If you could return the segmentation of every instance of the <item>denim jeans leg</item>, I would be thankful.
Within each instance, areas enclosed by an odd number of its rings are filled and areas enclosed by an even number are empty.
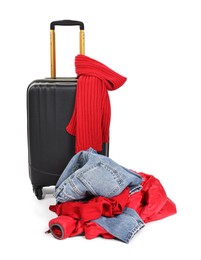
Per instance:
[[[130,208],[125,208],[123,212],[121,214],[111,218],[105,217],[101,217],[98,219],[93,221],[105,229],[106,231],[122,241],[126,243],[129,243],[130,241],[139,230],[144,227],[144,223],[135,210],[134,210]]]
[[[64,170],[57,182],[55,187],[55,191],[54,195],[58,203],[67,201],[74,200],[86,199],[89,194],[95,196],[113,197],[119,194],[128,186],[130,190],[130,194],[141,189],[142,177],[135,172],[129,170],[113,161],[113,160],[105,156],[99,154],[91,148],[86,151],[82,151],[75,155],[70,161]]]

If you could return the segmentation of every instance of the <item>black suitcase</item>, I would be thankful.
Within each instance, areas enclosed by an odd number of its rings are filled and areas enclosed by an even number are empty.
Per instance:
[[[77,78],[56,78],[55,36],[55,26],[58,25],[66,26],[77,25],[80,27],[80,54],[84,54],[84,25],[81,21],[64,20],[60,21],[55,21],[50,24],[50,37],[51,59],[51,78],[33,81],[27,88],[27,121],[28,151],[29,175],[35,195],[39,199],[43,199],[43,187],[55,185],[63,170],[72,157],[75,153],[75,137],[68,134],[65,129],[68,122],[69,122],[73,112],[77,82]],[[103,144],[103,148],[101,154],[109,156],[109,143]]]

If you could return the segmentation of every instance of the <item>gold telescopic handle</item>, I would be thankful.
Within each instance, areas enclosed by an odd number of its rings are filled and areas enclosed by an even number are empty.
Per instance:
[[[50,30],[50,54],[51,62],[50,60],[51,64],[51,78],[56,78],[56,53],[55,38],[55,32],[54,30]]]
[[[84,30],[80,30],[80,54],[84,55],[85,53],[85,34]]]
[[[50,54],[51,70],[51,78],[56,78],[56,51],[55,36],[55,32],[54,30],[50,30]],[[80,30],[80,54],[84,55],[85,53],[85,35],[84,30]]]

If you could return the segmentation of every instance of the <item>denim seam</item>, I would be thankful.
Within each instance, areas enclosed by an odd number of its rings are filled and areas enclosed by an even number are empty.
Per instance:
[[[137,224],[137,226],[136,226],[130,231],[129,232],[127,236],[124,241],[127,243],[129,243],[129,242],[134,236],[137,232],[145,226],[144,222],[140,219],[141,220],[136,220],[136,218],[128,212],[126,211],[124,211],[124,215],[125,214],[131,217],[132,217]]]
[[[61,189],[58,193],[56,191],[54,196],[58,202],[58,197],[59,199],[60,202],[64,202],[68,200],[68,201],[71,200],[75,200],[75,198],[67,195],[64,190],[65,189]]]
[[[121,188],[117,187],[116,188],[111,191],[111,192],[107,194],[107,198],[108,197],[114,196],[112,195],[117,192],[119,190],[118,194],[117,195],[121,194],[120,193],[120,189]]]
[[[59,200],[60,202],[72,201],[76,199],[73,196],[70,195],[66,195],[65,192],[63,192],[63,196],[62,197],[63,197],[61,200]],[[63,199],[63,198],[65,198]]]
[[[55,190],[55,197],[56,197],[61,193],[62,193],[64,188],[64,184],[63,183],[65,182],[62,182]]]
[[[68,180],[70,185],[75,193],[81,196],[83,196],[85,193],[79,190],[75,184],[74,184],[73,180],[70,179]]]
[[[89,172],[88,171],[97,167],[97,164],[89,167],[87,167],[84,171],[82,168],[78,169],[79,173],[78,171],[77,176],[78,178],[81,174],[81,177],[85,172]]]
[[[120,188],[124,182],[123,180],[120,176],[118,172],[118,171],[112,169],[112,168],[105,164],[101,162],[100,165],[102,167],[109,171],[112,175],[112,176],[117,183],[118,186],[115,188],[109,193],[107,193],[107,197],[110,197],[119,190],[120,190]]]
[[[99,193],[98,195],[89,183],[88,183],[82,175],[76,177],[90,190],[93,195],[99,196]]]
[[[81,171],[77,174],[77,178],[91,191],[93,195],[99,196],[101,194],[97,194],[97,193],[93,188],[89,182],[84,178],[83,174],[88,171],[92,169],[97,167],[97,165],[94,165],[90,167],[83,171]],[[120,175],[116,176],[114,175],[114,171],[112,171],[107,167],[105,167],[107,170],[111,172],[114,179],[118,184],[119,186],[116,187],[111,191],[104,196],[106,197],[110,197],[119,190],[120,182],[119,184],[118,177],[122,182],[123,184],[123,180],[118,176]],[[100,163],[100,166],[104,165],[105,166],[103,163]],[[117,173],[116,171],[115,173]]]
[[[126,243],[130,243],[129,242],[139,230],[143,228],[145,225],[143,222],[138,222],[138,225],[135,227],[130,231],[129,232],[126,239],[125,240]]]
[[[122,184],[123,183],[124,183],[123,179],[121,178],[119,172],[116,170],[114,170],[109,166],[101,162],[100,165],[100,166],[104,168],[110,172],[111,172],[113,177],[116,182],[117,180],[118,185],[121,186]]]

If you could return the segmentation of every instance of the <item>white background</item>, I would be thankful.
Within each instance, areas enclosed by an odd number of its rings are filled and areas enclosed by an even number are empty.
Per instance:
[[[7,0],[0,3],[0,90],[1,96],[0,108],[1,132],[0,136],[1,158],[1,213],[1,259],[25,258],[32,259],[68,259],[72,257],[76,259],[180,259],[184,257],[196,260],[201,258],[200,242],[201,224],[200,196],[201,154],[201,54],[201,2],[193,0],[145,1],[116,0],[112,1],[105,0],[99,1],[79,0],[67,1],[59,0],[39,1]],[[86,54],[91,57],[100,61],[119,73],[127,77],[127,82],[119,89],[110,93],[112,109],[112,116],[110,132],[110,157],[124,166],[153,175],[160,180],[168,195],[177,205],[177,214],[162,220],[148,224],[134,238],[128,245],[116,240],[97,239],[87,240],[82,236],[59,241],[44,233],[47,229],[49,220],[56,216],[47,208],[55,202],[51,194],[47,194],[44,200],[38,201],[33,193],[28,173],[26,114],[26,88],[32,80],[49,76],[49,25],[52,20],[72,19],[84,21],[86,30]],[[78,28],[58,28],[57,59],[58,76],[74,76],[74,57],[78,52]],[[52,192],[48,188],[45,192]]]

